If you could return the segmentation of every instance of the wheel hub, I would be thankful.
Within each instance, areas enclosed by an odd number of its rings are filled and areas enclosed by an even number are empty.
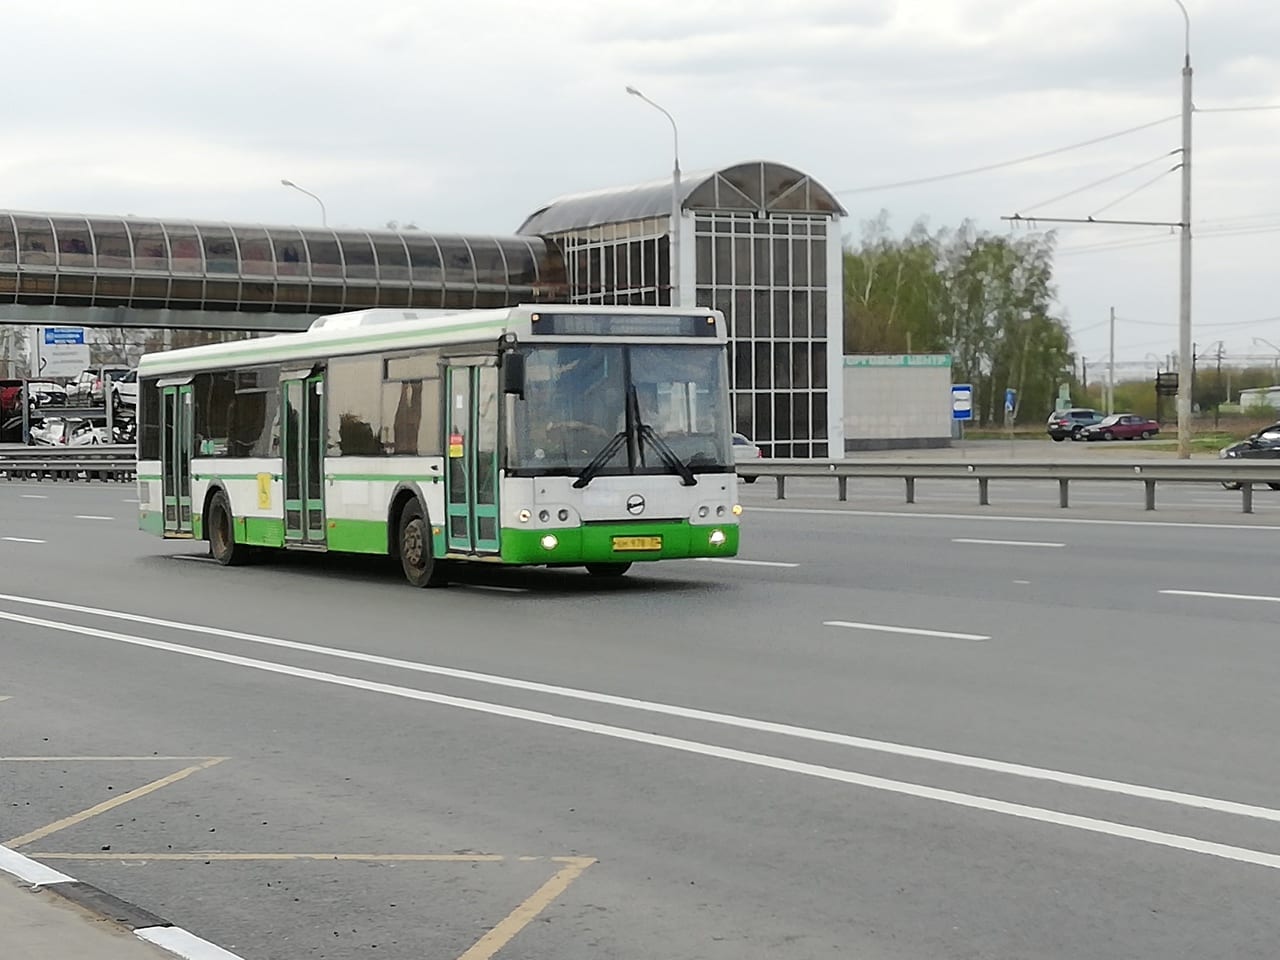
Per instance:
[[[424,565],[425,547],[423,532],[423,522],[419,519],[415,519],[407,525],[404,534],[402,546],[403,557],[407,563],[416,569],[420,569]]]

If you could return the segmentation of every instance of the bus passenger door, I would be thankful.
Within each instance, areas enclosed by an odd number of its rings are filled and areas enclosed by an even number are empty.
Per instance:
[[[285,543],[297,545],[322,545],[325,540],[325,515],[323,499],[323,462],[325,434],[323,372],[304,378],[282,380],[282,458],[283,466]]]
[[[167,535],[192,535],[191,473],[193,414],[193,401],[192,386],[188,384],[164,387],[162,391],[161,422],[163,449],[162,492],[164,507],[164,530]]]
[[[448,370],[448,397],[446,460],[447,543],[450,552],[477,553],[497,553],[499,549],[498,504],[498,414],[500,398],[497,367],[491,366],[450,366]]]

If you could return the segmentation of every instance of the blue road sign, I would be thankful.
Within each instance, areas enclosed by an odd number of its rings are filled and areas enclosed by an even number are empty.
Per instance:
[[[73,327],[45,327],[43,331],[43,343],[47,345],[66,344],[81,345],[85,344],[85,332],[83,328]]]
[[[1007,388],[1005,395],[1005,412],[1013,412],[1016,406],[1017,391],[1011,388]]]
[[[968,421],[973,419],[973,387],[969,384],[953,384],[951,389],[952,395],[952,419],[956,421]]]

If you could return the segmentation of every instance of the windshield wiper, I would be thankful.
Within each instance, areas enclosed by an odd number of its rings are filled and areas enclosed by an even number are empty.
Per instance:
[[[682,485],[687,486],[696,485],[698,481],[690,468],[679,457],[664,439],[658,435],[650,425],[639,421],[639,434],[642,439],[652,444],[665,464],[672,469],[681,477]]]
[[[603,467],[616,455],[618,451],[627,440],[627,431],[623,430],[614,435],[606,445],[586,466],[579,474],[572,486],[579,489],[586,487],[598,474]]]

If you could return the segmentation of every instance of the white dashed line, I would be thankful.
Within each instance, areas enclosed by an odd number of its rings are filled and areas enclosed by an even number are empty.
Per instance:
[[[1248,595],[1228,593],[1182,590],[1160,590],[1159,593],[1166,595],[1198,597],[1205,598],[1267,602],[1280,603],[1280,597],[1260,595]]]
[[[800,565],[797,563],[751,560],[747,559],[725,558],[693,558],[700,562],[710,562],[730,564],[748,565],[783,568],[795,568]]]
[[[26,499],[39,499],[44,500],[48,499],[48,495],[39,495],[25,494],[20,497]]]
[[[951,542],[959,544],[991,545],[1002,546],[1020,546],[1035,547],[1058,548],[1065,547],[1065,543],[1055,542],[1021,541],[965,538],[952,538]]]
[[[27,538],[19,537],[9,537],[7,536],[0,539],[10,542],[36,544],[43,544],[47,542],[42,539]]]
[[[116,518],[110,516],[88,515],[76,515],[75,519],[99,521],[112,521]]]
[[[841,621],[827,621],[822,625],[833,627],[879,632],[914,635],[941,638],[977,641],[985,641],[990,640],[991,636],[952,632],[855,622]]]
[[[215,558],[209,556],[199,555],[175,555],[170,558],[176,560],[191,561],[213,563],[217,562]]]

